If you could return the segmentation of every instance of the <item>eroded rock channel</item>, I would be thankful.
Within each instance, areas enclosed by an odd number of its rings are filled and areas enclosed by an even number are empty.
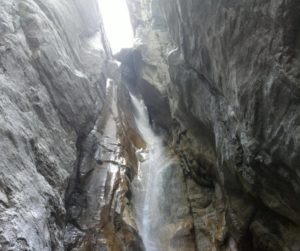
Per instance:
[[[133,47],[112,55],[97,0],[0,0],[0,251],[11,251],[196,251],[300,251],[300,80],[299,45],[300,2],[293,0],[230,1],[194,0],[127,0],[132,25],[136,41]]]

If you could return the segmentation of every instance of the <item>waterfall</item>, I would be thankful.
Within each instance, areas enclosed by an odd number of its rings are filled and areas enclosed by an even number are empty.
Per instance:
[[[162,232],[160,228],[163,224],[164,220],[164,214],[162,208],[162,191],[164,184],[163,176],[166,169],[172,165],[172,158],[167,153],[163,143],[163,138],[155,133],[151,127],[148,114],[147,109],[143,102],[132,95],[131,96],[132,103],[135,111],[135,119],[139,132],[147,144],[147,148],[137,150],[137,156],[139,160],[139,165],[138,174],[133,183],[134,203],[138,221],[138,227],[144,243],[146,251],[162,251],[167,249],[163,248],[167,245],[168,237]]]

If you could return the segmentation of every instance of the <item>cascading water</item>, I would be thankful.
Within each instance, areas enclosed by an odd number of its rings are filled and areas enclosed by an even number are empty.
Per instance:
[[[133,184],[134,202],[136,212],[138,220],[138,227],[144,243],[146,251],[160,251],[167,250],[166,247],[168,238],[159,228],[164,224],[164,214],[162,208],[162,192],[164,188],[164,174],[167,168],[171,166],[173,161],[171,157],[167,155],[161,136],[155,134],[150,124],[147,109],[142,101],[131,95],[132,104],[135,110],[135,119],[139,132],[147,144],[147,149],[138,149],[137,153],[140,164],[138,174]]]

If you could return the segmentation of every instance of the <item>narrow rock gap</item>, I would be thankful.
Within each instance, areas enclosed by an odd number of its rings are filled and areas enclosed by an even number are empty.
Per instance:
[[[0,250],[7,251],[205,251],[300,251],[300,175],[300,105],[297,99],[300,79],[299,68],[299,1],[291,0],[232,1],[190,0],[0,0]]]

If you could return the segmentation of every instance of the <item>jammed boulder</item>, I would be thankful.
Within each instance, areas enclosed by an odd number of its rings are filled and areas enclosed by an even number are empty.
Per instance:
[[[263,251],[299,250],[300,220],[300,75],[299,46],[300,2],[291,0],[232,1],[226,0],[127,0],[136,41],[133,48],[123,50],[114,57],[123,64],[114,63],[104,29],[96,0],[7,0],[0,3],[0,137],[0,250],[142,250],[153,247],[163,250],[246,250]],[[137,121],[145,103],[147,109],[141,123],[151,131],[150,139],[139,128]],[[146,201],[152,202],[153,212],[145,216],[138,206]],[[156,158],[151,155],[152,139],[156,140]],[[147,231],[143,230],[142,216],[148,219]],[[147,174],[145,166],[151,161],[154,165]],[[133,97],[140,102],[134,105]]]
[[[142,63],[132,68],[139,72],[141,86],[145,81],[159,92],[155,96],[167,97],[166,105],[170,111],[172,124],[173,143],[176,151],[181,158],[187,176],[193,178],[199,188],[209,189],[210,201],[214,201],[210,211],[206,205],[206,217],[216,214],[210,224],[205,225],[197,220],[203,212],[194,209],[194,223],[198,250],[230,249],[247,250],[282,250],[299,248],[299,242],[296,237],[299,233],[299,146],[299,52],[298,33],[300,5],[294,1],[240,1],[236,3],[229,1],[218,2],[202,0],[177,1],[163,0],[137,1],[128,1],[138,43],[135,50],[139,52]],[[159,79],[159,85],[153,76],[170,76]],[[147,73],[152,71],[150,81]]]

